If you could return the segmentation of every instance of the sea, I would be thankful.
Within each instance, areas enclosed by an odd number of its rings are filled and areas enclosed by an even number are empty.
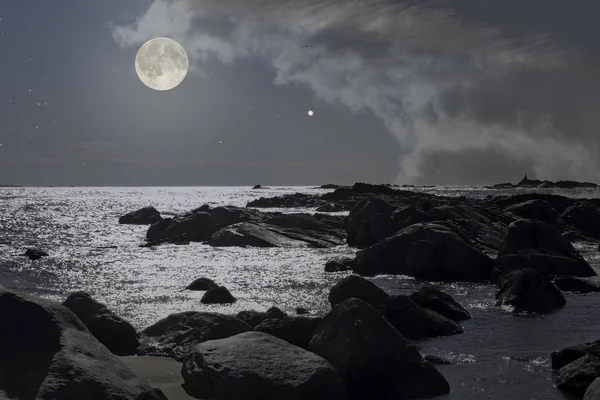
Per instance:
[[[304,307],[314,315],[324,315],[329,309],[327,298],[330,287],[349,273],[324,273],[326,260],[353,256],[356,250],[345,246],[323,249],[242,248],[214,248],[197,243],[142,248],[147,226],[118,225],[118,218],[126,213],[152,204],[165,216],[173,216],[196,208],[203,204],[245,206],[250,200],[293,193],[319,194],[330,191],[308,187],[274,187],[255,190],[247,187],[55,187],[26,188],[0,187],[0,285],[61,302],[72,292],[85,290],[141,330],[171,313],[194,310],[233,314],[243,310],[265,310],[274,305],[292,314],[297,307]],[[454,363],[438,367],[451,385],[451,393],[442,399],[535,399],[554,400],[570,398],[556,389],[550,363],[550,352],[570,345],[600,339],[600,294],[566,294],[567,306],[547,316],[515,316],[506,310],[495,307],[495,289],[492,285],[455,283],[442,285],[443,289],[464,305],[472,315],[472,319],[462,323],[465,331],[462,335],[425,340],[418,343],[423,353],[445,357]],[[207,277],[228,288],[237,299],[234,305],[206,305],[199,303],[203,292],[185,291],[185,287],[198,277]],[[491,194],[514,194],[515,191],[490,190],[478,187],[456,187],[435,186],[415,188],[411,190],[449,196],[485,197]],[[380,276],[372,280],[390,294],[409,294],[424,284],[403,276]],[[591,244],[575,243],[577,247],[594,268],[600,270],[600,253]],[[33,262],[22,256],[29,246],[48,251],[50,256]],[[600,197],[600,191],[571,191],[557,193],[575,197]],[[270,211],[315,213],[315,209],[266,209]]]

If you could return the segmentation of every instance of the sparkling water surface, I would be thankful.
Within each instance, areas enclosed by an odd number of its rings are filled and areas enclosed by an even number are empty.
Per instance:
[[[235,313],[244,309],[264,310],[275,305],[289,312],[302,305],[314,314],[324,314],[328,309],[327,295],[331,286],[348,273],[324,273],[323,268],[326,261],[333,258],[353,255],[356,250],[343,246],[330,249],[216,248],[193,243],[188,246],[164,245],[152,249],[139,247],[144,241],[146,226],[119,225],[117,219],[125,213],[149,205],[154,206],[165,216],[186,212],[203,204],[245,206],[249,200],[297,192],[324,193],[329,191],[305,187],[280,187],[255,190],[245,187],[200,187],[192,188],[0,188],[0,285],[61,301],[72,291],[86,290],[141,329],[171,313],[191,310]],[[564,399],[568,398],[554,387],[549,357],[551,351],[573,344],[600,339],[600,294],[578,295],[566,294],[567,307],[545,317],[516,317],[493,306],[495,290],[491,285],[452,284],[442,286],[471,312],[473,319],[462,323],[465,334],[420,342],[423,353],[443,356],[453,361],[454,365],[438,367],[450,383],[453,391],[444,399]],[[202,275],[228,287],[238,300],[234,305],[204,305],[199,302],[203,292],[191,292],[182,290],[192,281]],[[502,192],[473,187],[431,187],[410,189],[435,194],[482,197],[492,194],[519,192],[514,190]],[[389,293],[409,293],[423,284],[406,277],[382,276],[373,280]],[[39,247],[49,252],[50,256],[34,262],[20,256],[26,247]],[[596,269],[600,266],[600,258],[593,246],[578,244],[579,250]],[[566,191],[573,197],[600,197],[598,191]],[[284,212],[315,212],[309,209],[269,209]]]

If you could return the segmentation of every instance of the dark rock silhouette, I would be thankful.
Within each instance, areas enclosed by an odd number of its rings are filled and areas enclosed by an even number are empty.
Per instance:
[[[119,218],[119,224],[145,225],[149,225],[154,224],[162,220],[161,214],[153,207],[149,206],[126,214]]]
[[[506,272],[513,270],[526,269],[532,269],[544,275],[550,276],[561,275],[581,277],[594,277],[596,274],[590,265],[582,258],[574,258],[541,253],[534,251],[523,251],[519,254],[512,254],[499,257],[494,260],[494,272],[492,276],[492,280],[496,280],[501,275]]]
[[[467,281],[484,281],[489,279],[493,268],[493,262],[489,257],[469,244],[448,227],[432,223],[415,224],[403,229],[392,236],[364,250],[358,252],[354,266],[354,272],[364,276],[373,276],[379,274],[401,274],[427,280],[446,281],[462,280]]]
[[[31,260],[38,260],[42,258],[42,257],[46,257],[50,255],[46,252],[38,249],[30,248],[25,251],[24,256],[29,258]]]
[[[553,283],[562,291],[574,292],[583,293],[600,292],[600,280],[598,277],[590,278],[582,278],[570,276],[558,276],[554,279]]]
[[[201,302],[205,304],[231,304],[236,302],[236,298],[232,295],[226,287],[222,286],[218,286],[208,290],[201,299]]]
[[[239,312],[236,317],[241,320],[245,322],[249,325],[254,328],[260,324],[264,321],[268,319],[279,319],[283,318],[288,315],[276,307],[272,307],[265,312],[260,312],[251,310]]]
[[[353,268],[354,259],[346,259],[342,260],[331,260],[326,263],[325,268],[324,267],[325,272],[334,272],[351,271]]]
[[[400,296],[390,296],[386,301],[383,307],[383,315],[389,322],[393,326],[405,337],[412,340],[442,336],[447,336],[462,333],[463,329],[460,325],[436,312],[422,307],[417,304],[408,296],[398,295]]]
[[[423,359],[416,348],[393,327],[386,321],[378,310],[359,299],[349,299],[333,308],[316,330],[309,344],[309,350],[328,360],[337,370],[347,388],[348,394],[351,400],[384,399],[398,398],[403,399],[435,397],[449,393],[450,389],[449,384],[433,365]]]
[[[568,347],[551,353],[551,358],[552,368],[556,370],[560,369],[566,365],[571,363],[584,356],[587,354],[600,357],[600,340],[589,342]]]
[[[354,207],[350,212],[346,220],[347,243],[351,246],[364,247],[374,243],[378,240],[385,238],[387,234],[393,233],[393,224],[391,220],[391,215],[396,209],[396,207],[379,198],[366,198]],[[371,227],[371,222],[382,224],[389,224],[385,226]],[[372,221],[375,217],[377,219],[390,218],[385,222]],[[381,230],[390,230],[384,234]]]
[[[140,344],[137,355],[165,356],[181,360],[191,349],[195,345],[205,341],[225,338],[254,329],[246,323],[234,317],[216,313],[206,313],[189,311],[170,315],[141,331],[139,336]]]
[[[331,307],[341,303],[350,298],[356,298],[362,300],[376,308],[381,308],[389,296],[375,284],[357,275],[351,275],[337,282],[331,289],[329,293],[328,298]]]
[[[562,237],[558,229],[553,226],[538,220],[526,219],[520,219],[510,224],[502,245],[497,255],[518,254],[523,251],[534,250],[560,256],[571,257],[577,259],[581,259],[580,255],[570,243]]]
[[[589,182],[565,181],[559,181],[555,182],[549,181],[544,181],[537,179],[529,179],[525,173],[524,178],[516,184],[508,183],[504,183],[488,186],[488,188],[497,189],[523,188],[558,189],[595,189],[599,187],[597,184]]]
[[[192,282],[191,284],[186,287],[187,290],[198,291],[207,291],[211,289],[216,288],[219,286],[212,280],[208,278],[204,277],[200,277]]]
[[[137,332],[133,326],[110,310],[107,306],[94,300],[91,295],[85,292],[77,292],[69,295],[63,304],[77,316],[94,336],[113,353],[120,356],[135,355],[137,351],[138,343]]]
[[[600,207],[591,203],[585,202],[578,202],[565,210],[561,217],[565,222],[574,227],[584,234],[593,238],[600,239]]]
[[[298,316],[288,316],[281,318],[269,319],[265,320],[255,327],[255,331],[263,332],[274,336],[284,340],[292,344],[305,349],[307,348],[315,330],[322,320],[322,318],[314,318]]]
[[[252,188],[255,189],[260,189],[263,187],[260,185],[256,185]]]
[[[542,221],[552,225],[557,225],[559,214],[552,206],[549,202],[539,199],[534,200],[530,200],[510,206],[505,210],[513,213],[519,217],[525,219],[534,219]]]
[[[307,309],[303,307],[297,307],[296,310],[295,309],[297,315],[306,315],[310,314],[310,311]]]
[[[547,313],[562,307],[566,304],[566,300],[560,291],[547,277],[532,269],[522,269],[508,272],[500,277],[499,282],[500,289],[496,296],[498,300],[497,305],[506,305],[513,306],[516,312],[520,312],[525,311],[537,313]]]
[[[588,388],[596,378],[600,377],[600,358],[587,354],[582,357],[563,367],[559,370],[556,376],[556,387],[565,392],[574,394],[579,396],[583,396]]]
[[[600,400],[600,378],[596,378],[588,387],[584,395],[584,396],[583,400]]]
[[[247,332],[225,339],[209,341],[199,345],[185,358],[182,373],[184,380],[184,389],[192,396],[199,398],[216,398],[224,400],[287,399],[292,400],[342,400],[346,398],[339,376],[330,363],[317,355],[292,345],[285,341],[262,332]]]
[[[163,392],[162,390],[158,389],[152,389],[138,395],[135,399],[136,400],[169,400]]]
[[[451,296],[432,286],[426,286],[409,296],[414,302],[420,306],[433,311],[443,316],[456,322],[471,319],[471,315],[464,307],[454,300]]]
[[[152,389],[140,380],[125,365],[92,335],[81,321],[68,309],[60,304],[8,291],[0,287],[0,313],[4,318],[5,323],[0,333],[0,393],[5,393],[7,398],[26,399],[81,399],[134,400],[138,395]]]

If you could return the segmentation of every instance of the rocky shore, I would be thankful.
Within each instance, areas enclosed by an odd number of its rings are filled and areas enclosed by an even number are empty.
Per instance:
[[[245,207],[212,207],[205,205],[178,216],[165,218],[151,206],[122,216],[118,223],[148,225],[144,247],[199,242],[216,247],[242,246],[327,248],[346,244],[358,250],[352,259],[331,260],[323,267],[327,272],[353,271],[330,288],[328,298],[331,309],[322,317],[286,313],[275,307],[263,312],[248,310],[232,315],[191,310],[170,315],[139,331],[86,292],[73,293],[59,304],[0,287],[0,313],[9,317],[7,328],[0,331],[0,399],[50,399],[91,398],[112,400],[197,399],[421,399],[449,394],[450,385],[435,365],[448,361],[421,353],[415,341],[463,334],[461,322],[473,318],[461,304],[438,288],[435,282],[479,282],[496,292],[498,311],[535,317],[556,311],[567,304],[572,292],[591,293],[600,291],[597,273],[573,246],[574,241],[600,245],[600,201],[540,193],[495,196],[493,192],[484,199],[436,196],[393,186],[358,183],[349,187],[330,185],[331,192],[317,195],[297,194],[254,200]],[[600,399],[600,341],[557,349],[551,356],[558,390],[586,400]],[[410,295],[389,295],[368,278],[383,274],[410,275],[423,284]],[[205,292],[201,302],[227,304],[237,301],[234,295],[209,277],[199,277],[186,288]],[[315,214],[269,212],[264,208],[315,208]],[[347,216],[335,215],[346,210]]]

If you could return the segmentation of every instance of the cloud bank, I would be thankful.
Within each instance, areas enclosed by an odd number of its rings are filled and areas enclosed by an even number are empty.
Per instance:
[[[399,182],[422,183],[475,184],[518,178],[524,173],[546,179],[575,179],[596,180],[600,169],[600,137],[596,132],[600,123],[597,63],[598,28],[592,18],[600,7],[591,1],[568,9],[556,0],[534,0],[512,4],[495,0],[422,0],[416,5],[411,2],[383,0],[155,0],[134,24],[111,28],[114,39],[124,47],[138,46],[154,36],[169,36],[181,42],[188,52],[197,72],[208,75],[213,62],[228,64],[258,58],[273,70],[275,84],[308,87],[322,101],[343,105],[354,111],[369,111],[382,120],[399,145]]]

